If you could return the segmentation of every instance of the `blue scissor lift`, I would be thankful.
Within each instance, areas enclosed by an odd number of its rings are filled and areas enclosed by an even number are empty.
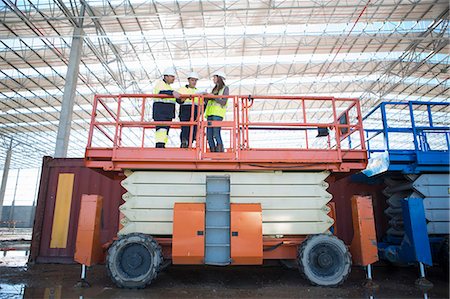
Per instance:
[[[369,164],[364,173],[371,178],[383,179],[387,187],[383,192],[387,199],[388,208],[384,211],[389,221],[389,226],[383,236],[383,240],[378,245],[380,258],[384,259],[397,264],[409,264],[419,262],[421,277],[418,282],[425,281],[424,264],[431,266],[434,262],[440,264],[448,274],[448,255],[450,198],[449,173],[450,103],[411,101],[409,102],[383,102],[370,111],[363,119],[367,147],[369,154]]]

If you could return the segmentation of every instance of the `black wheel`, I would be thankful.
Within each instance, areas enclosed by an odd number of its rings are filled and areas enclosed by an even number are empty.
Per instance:
[[[449,237],[447,237],[449,236],[445,237],[441,245],[441,247],[439,253],[439,263],[443,271],[447,278],[449,275]]]
[[[107,260],[106,262],[108,274],[112,280],[118,287],[125,288],[143,288],[155,279],[159,271],[163,261],[162,252],[160,246],[151,236],[139,233],[133,233],[128,235],[122,236],[112,244],[108,251]]]
[[[318,235],[311,235],[300,245],[298,257],[298,263],[300,272],[311,284],[321,286],[334,287],[343,283],[351,272],[351,256],[346,245],[339,239],[332,235],[320,234]]]

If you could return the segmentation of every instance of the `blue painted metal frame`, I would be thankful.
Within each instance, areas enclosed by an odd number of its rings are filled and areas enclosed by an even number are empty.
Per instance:
[[[373,129],[364,129],[366,133],[366,141],[369,159],[376,153],[384,152],[388,152],[389,165],[387,171],[400,171],[406,174],[426,172],[447,172],[450,165],[449,153],[450,145],[450,126],[435,126],[433,116],[434,112],[432,108],[436,107],[447,108],[450,103],[440,102],[430,102],[410,101],[408,102],[385,102],[381,103],[373,109],[363,118],[363,122],[371,117],[379,110],[381,113],[381,123],[382,127]],[[387,115],[389,111],[386,106],[406,106],[409,110],[409,115],[411,124],[411,128],[389,126],[387,120]],[[390,138],[390,133],[412,134],[414,146],[414,149],[402,148],[392,145]],[[414,107],[426,105],[429,126],[417,126],[414,116]],[[445,137],[445,143],[442,150],[437,150],[430,148],[426,137],[430,134],[438,134]],[[371,139],[382,133],[386,144],[383,149],[375,149],[371,148]]]
[[[450,127],[446,126],[435,126],[434,108],[438,107],[443,110],[449,107],[450,103],[410,101],[411,102],[383,102],[373,109],[363,118],[363,122],[380,111],[381,117],[380,126],[373,129],[364,129],[366,133],[366,141],[370,165],[374,153],[378,153],[378,157],[372,161],[374,168],[363,172],[370,176],[384,172],[388,175],[392,173],[401,172],[405,174],[438,173],[444,173],[449,171]],[[405,234],[403,238],[388,236],[378,245],[380,258],[396,263],[405,263],[422,262],[428,265],[432,265],[432,253],[434,257],[440,249],[443,238],[438,236],[432,237],[428,236],[423,199],[419,198],[411,198],[402,200],[402,210]],[[389,126],[387,115],[391,111],[385,108],[390,105],[402,106],[408,109],[411,128]],[[414,107],[426,105],[428,120],[428,126],[418,126],[414,116]],[[390,133],[409,134],[413,137],[413,147],[407,143],[402,147],[394,144],[396,140],[390,140]],[[427,140],[427,134],[439,134],[445,142],[439,150],[431,148]],[[384,138],[385,147],[381,149],[372,149],[371,144],[371,139],[381,134]]]
[[[420,262],[432,266],[432,258],[430,244],[430,240],[428,236],[424,208],[423,203],[423,199],[419,198],[411,198],[402,200],[402,210],[405,233],[405,237],[402,239],[400,244],[392,244],[391,242],[378,244],[379,252],[380,257],[388,260],[394,263],[407,263]]]

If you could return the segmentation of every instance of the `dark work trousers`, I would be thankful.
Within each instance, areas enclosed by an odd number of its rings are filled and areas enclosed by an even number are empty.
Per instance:
[[[192,105],[186,104],[180,106],[179,117],[180,121],[191,121],[191,114]],[[183,143],[187,144],[189,143],[189,139],[190,131],[191,126],[182,126],[181,129],[181,133],[180,138],[182,145]],[[192,121],[196,121],[198,116],[198,109],[197,105],[194,105],[194,117]],[[197,128],[196,124],[193,128],[192,142],[196,140]]]
[[[207,138],[210,149],[214,149],[218,146],[223,146],[223,142],[221,136],[221,127],[207,127]],[[208,116],[207,119],[209,121],[222,121],[223,119],[222,117],[218,116]]]
[[[174,119],[175,115],[175,103],[158,102],[154,102],[153,105],[153,120],[156,121],[171,121]],[[167,131],[167,137],[169,132],[170,127],[168,126],[156,126],[156,131],[160,130],[161,129],[166,129]]]

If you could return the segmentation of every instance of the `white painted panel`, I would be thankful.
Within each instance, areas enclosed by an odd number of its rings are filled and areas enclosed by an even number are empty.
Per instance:
[[[330,196],[322,197],[263,197],[256,198],[252,197],[232,197],[231,200],[232,203],[260,203],[263,210],[303,209],[319,209],[328,203],[331,199],[331,194]]]
[[[167,184],[173,182],[182,182],[186,184],[205,184],[206,180],[205,179],[207,172],[198,172],[180,171],[176,172],[168,171],[136,171],[126,179],[122,181],[122,183],[126,182],[130,183],[145,184]]]
[[[333,222],[332,218],[327,216],[327,211],[321,210],[263,210],[262,214],[263,222],[306,222],[304,221],[313,222],[324,222],[329,221]]]
[[[130,193],[134,195],[155,196],[159,195],[162,196],[206,196],[206,189],[204,185],[188,185],[166,184],[130,184],[128,185],[124,185],[124,188]]]
[[[275,186],[271,185],[231,185],[231,197],[237,196],[240,197],[270,197],[274,196],[281,197],[295,197],[306,196],[313,197],[317,196],[319,197],[323,197],[329,194],[325,189],[319,186],[315,185],[279,185]]]
[[[450,174],[423,174],[414,181],[413,185],[414,189],[424,195],[424,197],[436,197],[440,198],[449,197],[450,193]]]
[[[448,186],[450,181],[450,175],[448,174],[422,174],[421,176],[414,181],[414,187],[424,185],[439,186],[437,185],[444,186]]]
[[[326,179],[330,174],[327,172],[305,172],[301,173],[297,172],[279,172],[263,173],[235,172],[233,173],[229,173],[230,177],[230,181],[231,185],[253,185],[257,184],[262,185],[277,185],[281,184],[290,185],[315,185],[320,183]],[[328,184],[325,185],[328,187]]]
[[[426,210],[425,212],[426,218],[427,220],[432,221],[450,221],[449,216],[449,210]]]
[[[278,197],[258,197],[254,198],[250,197],[232,197],[231,200],[232,203],[261,203],[262,208],[263,210],[268,209],[320,209],[331,200],[332,197],[329,193],[327,196],[321,197],[284,197],[286,198]]]
[[[206,194],[206,175],[230,175],[231,185],[231,203],[261,203],[263,210],[263,228],[264,234],[308,234],[325,232],[332,225],[333,220],[326,215],[329,210],[323,206],[333,198],[325,189],[329,186],[323,180],[330,174],[326,172],[309,173],[257,172],[235,172],[231,173],[215,172],[191,172],[139,171],[133,173],[127,172],[128,178],[121,183],[129,191],[122,196],[125,202],[120,208],[125,216],[122,223],[126,226],[119,233],[124,234],[135,232],[141,232],[155,235],[172,234],[173,209],[174,203],[181,202],[204,203]]]
[[[158,222],[130,222],[121,229],[118,233],[119,235],[123,235],[131,233],[136,232],[144,233],[154,235],[172,235],[173,230],[172,229],[172,223]]]
[[[450,209],[450,197],[434,198],[428,197],[423,200],[423,201],[425,209]]]
[[[264,210],[262,216],[263,222],[315,222],[313,221],[322,222],[330,221],[332,224],[333,219],[326,215],[327,211],[321,210]],[[130,209],[121,205],[120,210],[125,216],[128,222],[136,221],[141,222],[159,222],[157,221],[169,222],[173,222],[173,209]]]
[[[448,222],[429,222],[427,225],[428,234],[449,234],[450,232],[450,223]]]
[[[173,220],[173,209],[128,209],[122,206],[121,205],[120,210],[126,217],[127,221],[140,221],[144,222],[148,221],[155,222],[153,221],[159,222],[157,221],[172,222]]]
[[[295,184],[302,185],[317,184],[324,180],[329,176],[329,172],[284,172],[278,171],[256,172],[204,172],[160,171],[136,171],[131,174],[123,182],[137,183],[166,184],[171,182],[189,184],[205,184],[206,176],[213,175],[229,175],[231,184],[260,184],[264,185],[273,184]]]
[[[440,185],[422,185],[420,186],[415,186],[415,190],[416,190],[422,194],[423,194],[423,197],[442,197],[449,196],[449,187],[448,185],[444,186]]]
[[[270,222],[272,223],[263,223],[263,235],[285,235],[306,234],[304,235],[323,233],[327,231],[332,224],[325,222],[290,222],[276,223]],[[173,233],[172,228],[172,223],[158,222],[130,222],[123,229],[119,231],[119,235],[128,234],[134,232],[139,232],[154,235],[170,235]]]
[[[272,223],[263,223],[263,235],[273,235],[306,234],[304,235],[323,233],[329,229],[332,224],[325,222],[284,222],[276,223],[270,222]]]
[[[298,198],[292,197],[288,197],[284,198],[280,197],[254,197],[256,198],[248,197],[231,197],[231,203],[260,203],[263,209],[275,209],[273,210],[282,209],[320,209],[331,200],[331,195],[322,198],[316,197],[302,197]],[[125,202],[122,206],[129,208],[144,209],[158,208],[163,209],[173,208],[175,202],[194,203],[205,203],[205,197],[161,197],[139,196],[134,196],[127,193]]]
[[[175,202],[186,203],[205,203],[205,197],[160,197],[142,196],[138,196],[128,195],[126,202],[122,206],[127,208],[144,209],[150,209],[154,208],[159,209],[172,209]]]

